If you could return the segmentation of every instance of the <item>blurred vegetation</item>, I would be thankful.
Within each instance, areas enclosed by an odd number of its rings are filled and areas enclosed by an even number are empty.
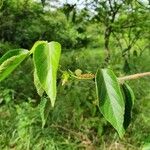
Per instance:
[[[150,18],[149,9],[150,5],[148,1],[126,0],[115,1],[103,0],[86,1],[81,4],[81,0],[74,4],[69,3],[60,1],[53,1],[43,0],[39,1],[29,0],[0,0],[0,56],[11,49],[20,48],[30,49],[36,40],[57,41],[61,43],[63,52],[60,63],[60,70],[64,71],[70,70],[73,72],[79,68],[83,73],[96,73],[97,68],[106,67],[112,68],[115,72],[117,76],[124,76],[124,75],[150,71],[150,46],[149,42],[150,38]],[[90,150],[107,149],[124,150],[126,149],[137,150],[150,143],[150,79],[147,77],[129,82],[135,93],[136,100],[133,110],[133,116],[132,121],[123,139],[119,139],[114,130],[104,119],[97,108],[97,100],[95,94],[95,87],[93,81],[84,81],[69,79],[62,87],[62,76],[61,71],[58,72],[58,94],[55,108],[51,110],[46,125],[42,130],[42,126],[39,109],[40,105],[40,98],[36,92],[33,81],[33,65],[30,57],[15,71],[5,80],[0,83],[0,149],[5,150],[14,149],[19,150],[23,149],[48,150]]]

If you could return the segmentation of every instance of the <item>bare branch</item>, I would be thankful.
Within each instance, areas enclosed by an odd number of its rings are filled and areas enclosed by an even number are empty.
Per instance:
[[[150,76],[150,72],[143,72],[145,73],[140,73],[127,76],[121,77],[118,78],[118,79],[120,82],[128,80],[132,80],[140,78],[147,76]]]
[[[124,81],[137,79],[142,78],[148,76],[150,76],[150,72],[143,72],[145,73],[140,73],[126,76],[122,77],[118,77],[119,82],[121,83],[125,82]],[[88,80],[96,78],[95,77],[95,75],[93,74],[82,74],[79,76],[75,76],[75,75],[71,77],[77,78],[75,79],[83,80],[87,79]]]

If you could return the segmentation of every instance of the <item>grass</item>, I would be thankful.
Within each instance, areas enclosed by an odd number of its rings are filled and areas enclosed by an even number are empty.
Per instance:
[[[32,65],[31,68],[25,65],[21,71],[17,70],[5,81],[1,83],[0,90],[0,99],[1,103],[0,110],[0,149],[5,150],[25,150],[29,149],[40,150],[100,150],[98,149],[107,150],[140,150],[145,145],[150,143],[150,109],[149,78],[146,78],[129,82],[135,93],[136,97],[135,104],[133,110],[133,116],[132,121],[123,139],[119,139],[114,129],[104,119],[96,106],[95,87],[93,81],[86,81],[70,80],[63,86],[58,83],[58,94],[55,108],[50,110],[50,114],[46,126],[42,129],[40,114],[38,107],[36,107],[36,100],[39,99],[33,86],[33,83],[29,85],[32,81],[31,74],[30,76]],[[65,71],[69,69],[73,71],[80,68],[85,74],[90,72],[95,73],[98,67],[102,67],[105,54],[102,50],[89,48],[78,51],[64,52],[61,58],[61,69]],[[134,67],[132,68],[132,72],[140,72],[150,70],[148,65],[149,61],[148,55],[144,53],[143,57],[134,60]],[[118,61],[122,58],[118,54],[114,54],[114,56],[109,67],[113,68],[118,76],[122,74],[123,62]],[[21,75],[26,71],[30,74],[25,76],[25,82]],[[22,85],[19,90],[17,85]],[[134,69],[138,66],[138,70]],[[14,78],[17,83],[14,83]],[[26,95],[22,96],[23,92]],[[22,91],[21,89],[26,89]]]

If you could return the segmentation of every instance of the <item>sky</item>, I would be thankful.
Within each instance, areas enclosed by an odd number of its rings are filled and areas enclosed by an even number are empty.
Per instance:
[[[85,1],[86,0],[60,0],[64,3],[67,2],[71,4],[74,4],[78,2],[79,3],[81,3]],[[148,0],[138,0],[140,1],[148,4]]]
[[[81,9],[85,7],[84,6],[85,1],[87,2],[91,2],[93,0],[62,0],[58,0],[60,3],[58,7],[61,6],[62,6],[62,4],[66,3],[73,4],[77,4],[77,8]],[[142,4],[148,5],[149,4],[149,0],[139,0],[137,1],[144,3]],[[52,0],[46,0],[49,1],[51,3],[53,3],[56,7],[57,4],[58,6],[58,2],[55,2],[55,0],[53,0],[53,2],[50,1]],[[34,0],[37,1],[42,1],[40,0]],[[56,4],[56,5],[55,5],[55,4]]]
[[[86,0],[60,0],[62,4],[66,3],[73,4],[77,4],[78,9],[79,8],[83,8],[84,7],[83,4],[85,1]]]
[[[84,6],[83,5],[85,1],[85,0],[64,0],[60,0],[62,4],[67,2],[68,3],[73,4],[77,4],[78,9],[79,8],[83,8]],[[139,0],[137,1],[144,3],[142,4],[148,5],[149,4],[149,0]],[[91,0],[87,0],[86,1],[88,2],[89,1],[91,2]]]

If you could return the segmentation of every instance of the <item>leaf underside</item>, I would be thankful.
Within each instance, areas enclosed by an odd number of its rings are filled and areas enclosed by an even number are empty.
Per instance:
[[[44,93],[44,89],[42,87],[36,72],[36,69],[34,72],[34,84],[36,88],[38,95],[42,97],[43,93]]]
[[[131,121],[131,119],[132,113],[131,115],[132,108],[134,104],[134,101],[135,97],[133,92],[129,85],[126,83],[125,82],[122,86],[122,90],[124,95],[125,105],[125,109],[124,120],[124,124],[123,124],[125,129],[127,129],[127,128],[129,125]]]
[[[61,47],[59,43],[55,42],[49,42],[51,43],[43,42],[39,42],[39,45],[37,42],[36,45],[33,51],[33,57],[36,73],[37,76],[39,80],[40,86],[42,87],[49,97],[52,105],[53,107],[56,99],[56,85],[57,73],[59,62],[61,51]]]

